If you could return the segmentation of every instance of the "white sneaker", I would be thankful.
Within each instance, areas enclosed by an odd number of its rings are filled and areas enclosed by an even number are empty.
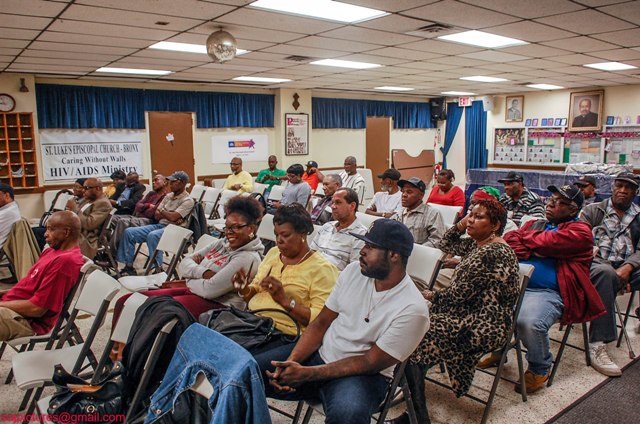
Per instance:
[[[590,346],[590,352],[591,366],[597,371],[604,375],[612,377],[618,377],[622,375],[621,369],[610,359],[606,350],[606,345],[602,344],[600,345]]]

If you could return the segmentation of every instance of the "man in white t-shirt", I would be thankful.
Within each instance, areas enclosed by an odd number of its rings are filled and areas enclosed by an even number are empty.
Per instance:
[[[404,225],[394,220],[380,219],[375,221],[365,235],[352,234],[365,242],[359,263],[350,263],[340,275],[334,289],[319,315],[307,328],[285,361],[271,361],[274,371],[266,370],[271,387],[267,387],[267,395],[288,399],[318,399],[322,401],[327,422],[369,423],[371,414],[377,411],[386,394],[389,381],[395,365],[408,358],[415,349],[429,327],[427,304],[406,272],[406,264],[413,248],[413,237]]]
[[[357,172],[357,162],[355,156],[347,156],[344,161],[344,171],[340,172],[339,175],[342,181],[342,186],[354,189],[358,194],[361,203],[364,197],[365,187],[365,181],[363,177]]]
[[[389,168],[377,177],[381,179],[381,191],[374,194],[372,201],[368,206],[365,212],[367,214],[378,216],[385,218],[390,218],[402,212],[402,194],[398,185],[401,175],[397,169]]]
[[[0,249],[4,245],[14,224],[21,219],[21,214],[18,206],[14,199],[14,189],[9,185],[4,183],[0,183]]]

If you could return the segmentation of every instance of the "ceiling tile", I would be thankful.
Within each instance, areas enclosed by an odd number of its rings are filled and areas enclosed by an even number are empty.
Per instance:
[[[43,29],[52,22],[52,18],[42,17],[26,16],[16,15],[5,13],[0,13],[0,28],[17,28],[24,29],[41,30]]]
[[[225,25],[225,30],[231,33],[234,37],[238,39],[255,40],[267,42],[282,43],[297,39],[304,37],[303,34],[279,30],[275,31],[262,28],[249,27],[241,25]],[[204,34],[208,37],[213,32],[219,29],[219,25],[212,23],[206,23],[195,28],[190,31],[195,33]]]
[[[414,60],[427,60],[443,56],[439,54],[414,50],[403,49],[395,47],[385,47],[385,48],[374,50],[368,51],[367,54],[379,56],[384,56],[401,59]]]
[[[37,64],[39,65],[24,63],[16,63],[14,62],[9,69],[14,70],[26,71],[41,72],[51,72],[74,73],[78,74],[91,72],[95,70],[95,68],[90,66],[81,66],[63,65]]]
[[[38,37],[37,41],[48,42],[62,43],[83,44],[101,46],[105,44],[105,36],[84,34],[80,37],[76,34],[64,32],[57,32],[47,30]],[[108,39],[111,45],[121,47],[136,48],[134,49],[144,48],[154,43],[153,41],[128,38],[122,38],[113,36],[109,36]]]
[[[574,55],[556,56],[548,59],[561,63],[575,65],[582,65],[592,63],[594,63],[594,57],[586,55],[580,54],[572,54]]]
[[[637,25],[640,25],[640,8],[635,0],[634,1],[626,2],[599,8],[599,10],[603,12],[614,16],[624,20],[632,22]]]
[[[387,16],[371,20],[356,24],[358,27],[362,27],[379,30],[401,33],[407,33],[428,25],[433,23],[430,20],[416,19],[412,17],[395,14],[387,15]]]
[[[346,26],[341,28],[325,32],[322,35],[327,37],[350,40],[378,44],[378,45],[391,46],[420,40],[420,38],[418,37],[401,34],[395,34],[390,32],[374,30],[366,28],[362,28],[353,26]]]
[[[493,50],[485,50],[485,51],[469,53],[459,55],[459,57],[464,57],[474,59],[496,62],[509,62],[521,60],[526,60],[531,58],[525,56]]]
[[[21,49],[26,47],[30,42],[29,40],[4,39],[2,37],[0,40],[0,47],[4,47]]]
[[[392,65],[399,64],[407,62],[408,60],[389,57],[376,56],[367,54],[350,54],[352,55],[341,56],[340,59],[343,60],[357,61],[359,62],[374,63],[384,65]],[[388,69],[387,72],[393,72],[393,69]],[[376,71],[384,71],[380,69]]]
[[[19,54],[23,50],[21,49],[12,48],[4,47],[0,47],[0,55],[15,56]]]
[[[631,29],[622,31],[610,32],[594,35],[592,37],[611,43],[617,44],[617,45],[625,47],[633,47],[640,46],[640,28]],[[638,6],[640,7],[640,3]]]
[[[601,50],[616,48],[617,46],[587,37],[581,36],[583,37],[576,37],[558,40],[544,42],[541,44],[564,49],[576,52],[582,52],[582,53]]]
[[[245,8],[231,12],[217,19],[215,23],[228,23],[237,25],[288,31],[311,35],[341,27],[342,24],[328,21],[301,17],[279,13],[268,12],[249,8]]]
[[[43,50],[29,49],[22,52],[21,57],[31,57],[54,58],[66,59],[81,60],[86,59],[88,60],[105,61],[109,62],[120,59],[121,55],[114,55],[94,54],[85,52],[69,51],[65,52],[61,51]]]
[[[65,51],[78,52],[97,53],[121,55],[127,55],[136,51],[133,49],[123,47],[97,46],[76,44],[64,43],[56,43],[36,41],[29,46],[29,49],[40,50]]]
[[[335,58],[344,56],[349,53],[343,52],[337,52],[333,50],[327,50],[319,48],[315,48],[299,46],[295,46],[286,44],[279,44],[261,50],[264,52],[286,54],[284,55],[298,55],[310,57],[314,59],[323,58]]]
[[[417,50],[447,55],[451,55],[469,53],[483,50],[482,48],[474,47],[452,42],[447,42],[436,40],[423,40],[417,42],[407,43],[398,47],[414,50]]]
[[[589,55],[599,58],[606,59],[612,61],[621,61],[635,59],[640,59],[640,51],[631,49],[614,49],[612,50],[599,51],[595,52],[590,52]]]
[[[500,13],[458,2],[453,0],[446,0],[439,2],[410,10],[410,15],[432,21],[458,26],[469,29],[479,29],[504,24],[511,22],[518,21],[518,18],[505,15]]]
[[[308,47],[325,48],[330,47],[335,50],[354,53],[371,50],[379,48],[379,45],[357,42],[358,41],[339,40],[334,38],[330,38],[315,36],[311,36],[302,38],[289,42],[288,44]]]
[[[519,61],[512,64],[527,68],[540,69],[551,69],[558,66],[558,63],[549,60],[539,59],[534,59],[530,60]]]
[[[35,30],[31,30],[12,28],[0,28],[2,38],[11,39],[30,40],[36,37],[41,31]]]
[[[538,22],[584,35],[632,28],[633,24],[624,21],[594,10],[582,10],[579,11],[541,18],[536,20]],[[585,22],[598,23],[593,25],[584,25]]]
[[[465,2],[503,13],[527,19],[533,19],[539,17],[574,11],[584,8],[584,7],[571,1],[565,0],[547,0],[525,1],[501,0],[465,0]]]
[[[125,1],[119,0],[77,0],[76,4],[97,6],[105,8],[126,10],[165,15],[165,18],[180,17],[197,19],[202,20],[210,20],[235,9],[232,6],[215,3],[193,0],[182,0],[178,1],[172,0],[129,0]],[[239,2],[241,4],[247,2]]]
[[[175,35],[175,32],[156,29],[135,27],[100,23],[65,20],[56,20],[47,30],[79,34],[83,34],[100,35],[105,36],[102,43],[109,42],[109,37],[116,34],[120,37],[129,38],[151,40],[158,41],[163,40]],[[112,44],[117,45],[115,41]]]
[[[571,52],[566,50],[535,44],[528,44],[528,45],[509,47],[500,50],[507,52],[516,54],[520,54],[526,56],[538,58],[547,58],[560,55],[565,55]]]
[[[515,65],[509,63],[507,64],[485,64],[475,68],[478,69],[482,69],[494,71],[513,72],[518,72],[526,70],[530,70],[531,68],[524,67]]]
[[[52,17],[57,16],[66,6],[66,4],[61,2],[34,0],[3,0],[2,5],[3,13],[8,13],[9,10],[11,14],[31,16]]]
[[[565,67],[558,67],[554,68],[554,71],[562,73],[573,74],[593,74],[598,72],[598,70],[581,66],[569,66]]]
[[[439,63],[460,66],[481,66],[487,63],[487,61],[467,58],[459,56],[449,56],[445,57],[442,57],[431,60],[431,62],[435,63]]]
[[[568,37],[575,36],[574,33],[532,21],[520,21],[514,23],[486,28],[484,31],[494,34],[515,38],[532,43],[553,40]],[[527,47],[525,46],[516,46],[519,47]]]
[[[106,65],[111,61],[107,60],[94,60],[88,59],[74,60],[57,58],[30,57],[22,55],[16,58],[14,63],[34,64],[43,65],[53,65],[81,67],[90,67],[92,70]]]

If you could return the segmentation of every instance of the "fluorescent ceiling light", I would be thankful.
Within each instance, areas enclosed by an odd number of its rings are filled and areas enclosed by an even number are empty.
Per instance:
[[[494,77],[486,76],[470,76],[466,77],[462,77],[459,79],[466,80],[480,82],[501,82],[508,81],[507,79]]]
[[[476,93],[459,91],[448,91],[444,92],[441,92],[441,94],[455,96],[467,96],[476,95]]]
[[[623,63],[617,62],[605,62],[601,63],[586,64],[582,66],[607,71],[614,71],[634,69],[638,67],[629,65]]]
[[[153,75],[159,76],[166,75],[173,73],[172,71],[157,70],[143,69],[125,68],[105,67],[101,67],[94,72],[98,72],[110,73],[127,74]]]
[[[321,65],[328,66],[349,68],[356,69],[367,69],[379,67],[383,65],[370,63],[343,60],[329,59],[317,60],[319,61],[310,62],[310,64],[315,65]]]
[[[392,91],[413,91],[414,89],[415,88],[405,87],[404,87],[384,86],[378,86],[380,87],[375,87],[373,88],[377,90]]]
[[[251,7],[311,17],[316,18],[349,23],[361,22],[388,15],[385,11],[349,4],[331,0],[259,0],[250,4]]]
[[[254,82],[275,83],[287,82],[291,81],[290,79],[274,78],[263,77],[241,76],[239,77],[233,78],[233,80],[240,81]]]
[[[458,43],[484,47],[487,48],[501,48],[511,46],[530,44],[518,39],[487,33],[482,31],[473,30],[464,32],[437,37],[437,38]]]
[[[549,84],[528,84],[527,87],[534,88],[542,90],[552,90],[561,89],[565,87]]]
[[[153,44],[147,48],[154,49],[174,51],[193,53],[207,54],[206,45],[163,41]],[[248,53],[249,51],[238,48],[236,52],[236,56]]]

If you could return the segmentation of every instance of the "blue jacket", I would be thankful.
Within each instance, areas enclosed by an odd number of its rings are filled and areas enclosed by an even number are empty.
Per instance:
[[[222,335],[206,327],[196,323],[189,327],[182,336],[160,386],[153,395],[145,424],[153,423],[172,411],[178,397],[194,385],[199,373],[204,372],[213,389],[213,393],[208,402],[212,412],[210,424],[245,423],[272,423],[269,412],[260,371],[251,354],[239,345]]]

